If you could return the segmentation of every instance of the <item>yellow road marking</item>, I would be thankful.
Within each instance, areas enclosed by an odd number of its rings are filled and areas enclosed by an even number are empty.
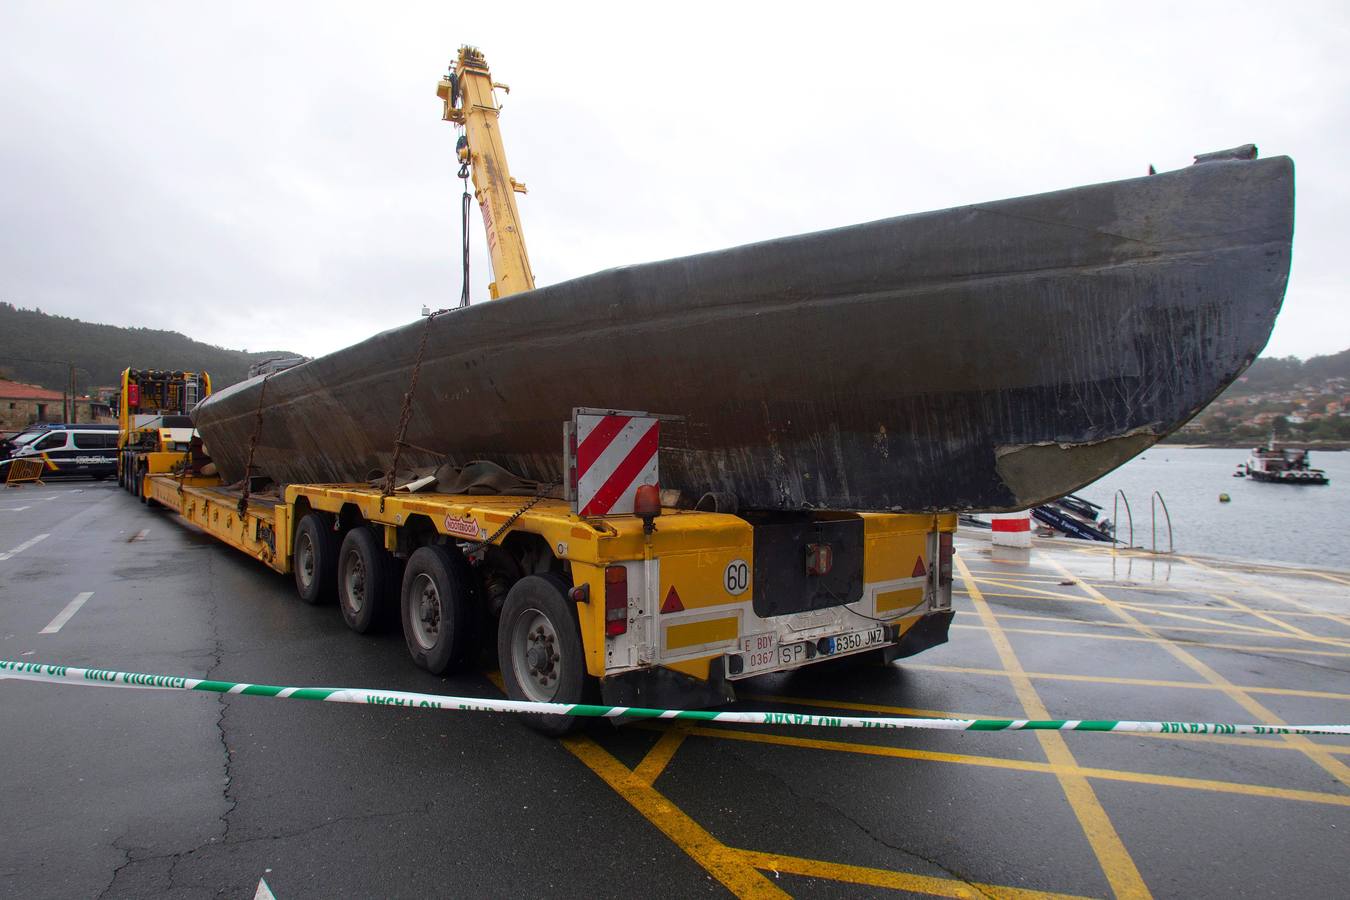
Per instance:
[[[834,709],[890,715],[926,718],[982,719],[1010,718],[1006,715],[986,713],[970,713],[921,709],[846,701],[840,701],[778,695],[742,694],[739,699],[754,701],[786,704],[825,709]],[[1186,742],[1217,742],[1235,746],[1244,746],[1268,750],[1297,750],[1275,737],[1251,737],[1232,735],[1211,735],[1138,732],[1131,735],[1137,737]],[[1319,743],[1331,752],[1350,754],[1350,746],[1332,746]]]
[[[1152,634],[1122,635],[1010,627],[1002,630],[1011,633],[1099,640],[1152,643],[1161,646],[1170,646],[1176,643],[1159,634],[1150,626],[1139,622],[1136,630],[1147,629]],[[1322,656],[1343,658],[1350,657],[1350,651],[1339,651],[1276,647],[1260,645],[1249,645],[1202,641],[1186,641],[1191,646],[1213,649],[1223,649],[1264,653]],[[950,627],[956,629],[982,630],[978,625],[953,623]]]
[[[1106,877],[1117,897],[1151,897],[1151,893],[1087,779],[1079,774],[1057,773],[1057,778]],[[1051,717],[1021,665],[1012,647],[962,559],[958,555],[954,560],[979,615],[988,631],[1020,702],[1030,717],[1044,720]],[[1077,768],[1077,764],[1062,735],[1057,732],[1036,731],[1036,735],[1050,763],[1057,766]]]
[[[1172,632],[1229,635],[1253,634],[1261,636],[1293,640],[1307,640],[1350,648],[1350,642],[1343,642],[1332,639],[1325,639],[1310,635],[1305,638],[1289,633],[1240,625],[1236,623],[1217,622],[1199,617],[1184,617],[1196,621],[1207,621],[1222,627],[1209,628],[1164,624],[1160,624],[1155,627]],[[1001,620],[1011,619],[1058,623],[1114,629],[1132,628],[1128,623],[1109,621],[1092,621],[1056,616],[1021,614],[998,612],[997,617]],[[1122,603],[1122,607],[1136,611],[1130,604]]]
[[[1153,613],[1155,610],[1172,609],[1221,614],[1239,614],[1239,610],[1231,608],[1199,607],[1192,603],[1152,603],[1135,600],[1121,602],[1141,612]],[[1035,600],[1044,600],[1048,602],[1067,602],[1098,605],[1098,602],[1089,597],[1079,596],[1058,596],[1051,598],[1029,594],[987,591],[981,591],[984,597]],[[1260,611],[1274,618],[1318,619],[1335,621],[1340,625],[1340,619],[1333,614],[1301,611],[1261,609]],[[1122,585],[1104,585],[1116,590],[1126,590],[1131,589]],[[964,596],[965,592],[960,589],[956,589],[953,596]],[[1194,592],[1178,591],[1176,593],[1190,594]]]
[[[1218,691],[1224,689],[1209,683],[1107,676],[1081,675],[1057,673],[1028,672],[1028,676],[1035,680],[1055,680],[1131,686],[1161,687]],[[1238,690],[1250,693],[1350,701],[1350,693],[1268,687],[1238,686]],[[904,667],[911,670],[985,675],[1007,677],[1008,673],[1002,669],[931,664],[905,662]]]
[[[653,784],[668,765],[687,735],[687,728],[682,724],[675,724],[663,731],[656,743],[648,752],[633,771],[636,776],[648,785]]]
[[[1248,580],[1219,568],[1211,567],[1188,557],[1179,557],[1192,565],[1218,575],[1237,584],[1247,587],[1272,598],[1305,610],[1324,613],[1324,611],[1313,605],[1301,600],[1267,588],[1253,581]],[[1337,615],[1329,615],[1333,620],[1346,625],[1350,625],[1350,618]]]
[[[789,896],[744,860],[743,855],[720,842],[690,817],[590,738],[574,736],[562,739],[562,744],[644,817],[737,897],[762,897],[785,898]]]
[[[1308,570],[1307,574],[1327,580],[1337,584],[1350,586],[1350,579],[1346,579],[1332,574],[1318,571]]]
[[[1075,895],[1043,892],[983,883],[970,883],[959,880],[911,874],[784,855],[746,850],[735,850],[747,864],[763,870],[772,870],[790,874],[942,897],[961,898],[989,897],[1010,900],[1076,900]]]
[[[890,758],[953,764],[1058,776],[1087,778],[1110,781],[1330,805],[1350,808],[1350,795],[1205,779],[1118,770],[999,757],[983,756],[815,738],[805,738],[773,732],[750,732],[727,727],[691,726],[689,732],[691,736]]]
[[[1217,623],[1213,620],[1191,614],[1151,609],[1145,606],[1139,606],[1130,601],[1115,600],[1123,609],[1187,621],[1195,621],[1208,624],[1221,624],[1227,629],[1280,638],[1289,638],[1292,632],[1298,639],[1341,647],[1350,648],[1350,642],[1333,638],[1318,636],[1278,621],[1256,610],[1215,595],[1210,595],[1226,602],[1230,602],[1241,611],[1277,625],[1281,631],[1233,622]]]
[[[995,570],[971,569],[972,575],[982,578],[990,577],[1021,581],[1029,583],[1041,583],[1056,584],[1062,579],[1051,574],[1010,572]]]
[[[1008,588],[1023,591],[1034,596],[1065,600],[1077,600],[1082,598],[1064,591],[1051,591],[1019,585],[1009,584],[997,579],[973,579],[967,584],[980,586],[981,590],[985,585]]]
[[[1235,623],[1216,623],[1212,620],[1184,613],[1165,611],[1157,605],[1137,604],[1133,601],[1113,601],[1128,609],[1153,615],[1212,624],[1221,624],[1230,629],[1271,636],[1282,637],[1288,636],[1269,629]],[[998,595],[1003,596],[1020,596],[1025,599],[1036,599],[1043,598],[1060,601],[1098,603],[1094,598],[1086,598],[1066,592],[1045,590],[1004,583],[1009,579],[977,579],[976,583],[1022,591],[1022,595]],[[1349,648],[1350,642],[1314,635],[1296,628],[1303,640]],[[1292,627],[1279,622],[1266,612],[1244,607],[1243,611],[1288,629]],[[1085,580],[1074,578],[1075,583],[1096,589],[1094,585]],[[1341,621],[1337,616],[1325,614],[1334,621]],[[1235,601],[1234,608],[1239,608]]]
[[[1252,608],[1235,599],[1219,593],[1209,593],[1213,598],[1247,614],[1269,622],[1280,629],[1308,640],[1346,645],[1346,642],[1317,636],[1299,627],[1279,620],[1263,611]]]
[[[1273,712],[1222,676],[1215,670],[1182,648],[1162,638],[1151,628],[1138,620],[1108,597],[1089,585],[1082,585],[1083,589],[1107,605],[1121,620],[1135,624],[1140,633],[1164,641],[1160,646],[1207,681],[1215,685],[1252,715],[1265,720],[1262,724],[1281,725],[1288,724]],[[1305,755],[1346,786],[1350,786],[1350,768],[1323,748],[1301,735],[1283,735],[1282,739],[1303,751]],[[1046,558],[1049,564],[1069,576],[1070,572],[1052,558]],[[1313,653],[1321,651],[1302,651]]]

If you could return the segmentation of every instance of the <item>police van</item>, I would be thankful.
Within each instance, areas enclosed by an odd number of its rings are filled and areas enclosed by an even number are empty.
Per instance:
[[[36,457],[43,460],[45,467],[44,477],[63,476],[89,476],[100,480],[116,474],[116,459],[118,439],[117,426],[81,424],[49,427],[37,436],[23,442],[11,453],[11,459]]]

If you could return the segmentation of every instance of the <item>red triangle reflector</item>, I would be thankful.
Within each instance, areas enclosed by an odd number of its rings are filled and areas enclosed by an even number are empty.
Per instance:
[[[673,584],[669,590],[659,612],[665,614],[683,611],[685,608]]]
[[[927,575],[927,570],[924,564],[922,557],[918,557],[911,577],[921,577]]]

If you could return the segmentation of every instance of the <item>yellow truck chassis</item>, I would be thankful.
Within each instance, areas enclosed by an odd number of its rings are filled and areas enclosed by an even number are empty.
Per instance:
[[[344,535],[363,529],[390,558],[406,561],[425,545],[446,548],[468,563],[466,599],[478,607],[473,621],[480,625],[500,615],[504,601],[528,575],[550,580],[564,596],[580,646],[586,681],[607,704],[647,706],[710,705],[734,699],[734,682],[751,675],[799,668],[828,658],[866,655],[886,662],[945,641],[950,618],[950,540],[956,524],[954,515],[824,514],[831,518],[860,521],[863,537],[862,593],[855,603],[763,616],[765,598],[756,596],[756,526],[739,515],[664,509],[649,535],[637,516],[578,517],[565,501],[527,497],[397,493],[382,499],[379,490],[365,485],[290,485],[282,499],[255,496],[242,506],[240,492],[222,487],[214,477],[151,475],[144,480],[145,499],[179,513],[187,522],[282,573],[295,573],[299,592],[351,574],[332,554]],[[403,596],[400,617],[415,661],[435,670],[418,656],[416,612]],[[498,659],[510,693],[512,659]],[[521,688],[517,671],[518,699],[539,699],[537,691]],[[328,533],[324,537],[302,527],[307,518]],[[344,582],[336,591],[351,622]],[[498,637],[499,655],[516,653]],[[515,668],[530,671],[527,653]],[[459,652],[449,664],[465,661]]]

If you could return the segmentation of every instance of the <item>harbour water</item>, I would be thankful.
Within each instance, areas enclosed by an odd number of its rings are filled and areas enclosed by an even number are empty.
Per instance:
[[[1350,452],[1312,451],[1310,465],[1325,470],[1332,483],[1323,487],[1260,483],[1231,475],[1250,456],[1249,449],[1205,449],[1158,445],[1091,485],[1075,493],[1105,507],[1103,515],[1111,518],[1114,493],[1123,490],[1133,511],[1134,545],[1150,548],[1153,543],[1149,500],[1153,491],[1160,492],[1170,512],[1176,552],[1224,555],[1254,562],[1281,562],[1350,570],[1350,503],[1345,492],[1350,489]],[[1167,549],[1166,526],[1159,508],[1157,539],[1160,549]],[[1120,505],[1117,537],[1128,539],[1125,510]],[[1219,502],[1222,492],[1232,497],[1230,503]]]

